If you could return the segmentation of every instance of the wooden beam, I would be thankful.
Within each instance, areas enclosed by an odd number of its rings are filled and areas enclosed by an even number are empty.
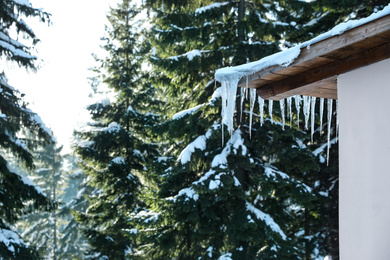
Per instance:
[[[387,43],[380,46],[370,49],[361,52],[350,56],[344,59],[335,61],[320,67],[312,69],[280,81],[263,86],[257,89],[258,95],[265,99],[279,100],[284,98],[287,96],[291,96],[307,92],[312,88],[311,83],[323,80],[345,72],[383,60],[390,57],[390,43]]]

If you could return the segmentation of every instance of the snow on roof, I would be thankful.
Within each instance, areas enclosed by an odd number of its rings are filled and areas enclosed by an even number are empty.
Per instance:
[[[268,67],[278,65],[287,67],[289,65],[298,57],[302,48],[310,48],[310,45],[324,40],[333,36],[340,35],[347,31],[383,17],[390,14],[390,4],[382,10],[369,16],[369,17],[356,20],[352,20],[339,24],[329,31],[318,36],[310,40],[293,47],[266,57],[257,61],[233,67],[227,67],[216,70],[215,77],[218,82],[230,81],[238,82],[243,76],[248,76]]]

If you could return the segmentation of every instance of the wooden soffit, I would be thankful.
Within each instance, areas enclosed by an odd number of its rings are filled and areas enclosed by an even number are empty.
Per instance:
[[[390,14],[375,20],[367,23],[344,32],[343,34],[331,37],[313,44],[309,48],[305,47],[301,49],[300,55],[288,67],[278,66],[274,66],[263,69],[248,77],[248,86],[252,88],[256,88],[258,95],[265,99],[278,100],[295,95],[304,95],[327,98],[337,99],[337,75],[386,59],[390,57]],[[239,87],[246,87],[247,78],[243,78],[239,83]]]

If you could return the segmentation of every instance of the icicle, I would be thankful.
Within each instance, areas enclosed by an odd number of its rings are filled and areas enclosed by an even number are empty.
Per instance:
[[[228,129],[230,135],[232,135],[234,128],[233,124],[233,120],[235,108],[236,99],[237,87],[237,82],[231,81],[223,81],[222,84],[222,123],[227,125]]]
[[[269,109],[268,111],[270,116],[271,124],[273,123],[273,113],[272,115],[273,111],[273,100],[269,100],[269,104],[268,109]]]
[[[248,76],[246,76],[246,99],[248,99],[248,95],[249,81]]]
[[[305,119],[305,130],[308,130],[308,125],[310,113],[310,102],[311,98],[308,96],[303,96],[303,111]]]
[[[285,101],[286,100],[282,99],[278,102],[280,103],[280,107],[282,119],[282,128],[284,131],[285,123]]]
[[[258,97],[259,108],[260,118],[260,122],[261,126],[263,125],[264,121],[264,99],[262,99],[259,95]]]
[[[299,128],[299,122],[300,112],[300,108],[301,96],[299,95],[294,96],[295,98],[295,105],[297,113],[297,124]]]
[[[312,97],[311,100],[311,142],[313,143],[314,128],[315,124],[315,109],[316,97]]]
[[[290,122],[290,129],[292,125],[292,99],[293,98],[289,97],[287,99],[287,106]]]
[[[327,101],[328,117],[327,115],[328,123],[327,141],[327,165],[329,165],[329,159],[330,143],[331,125],[332,113],[332,109],[333,99],[328,99]]]
[[[251,90],[250,88],[250,118],[249,127],[250,139],[251,137],[252,120],[253,116],[253,111],[256,99],[256,89],[252,88]]]
[[[241,111],[240,118],[242,122],[243,111],[244,109],[243,103],[244,104],[245,97],[245,93],[247,89],[245,88],[240,88],[240,96],[241,100],[240,104],[241,108]]]
[[[322,135],[323,121],[324,104],[324,98],[320,98],[320,135]]]

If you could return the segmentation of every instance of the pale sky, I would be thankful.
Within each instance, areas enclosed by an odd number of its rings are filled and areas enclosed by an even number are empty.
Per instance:
[[[35,20],[27,22],[41,41],[37,46],[38,53],[36,54],[42,61],[38,63],[42,65],[37,73],[28,72],[24,69],[18,69],[16,65],[4,68],[10,85],[26,94],[26,100],[30,103],[29,107],[41,117],[45,124],[53,130],[58,142],[63,145],[66,152],[70,151],[70,141],[74,129],[79,123],[88,119],[88,114],[84,107],[93,102],[88,97],[91,91],[87,78],[93,74],[87,69],[95,65],[91,54],[101,52],[100,39],[104,34],[104,25],[107,24],[106,14],[109,10],[109,5],[116,6],[116,0],[69,0],[65,1],[47,0],[30,0],[34,8],[43,8],[43,10],[52,14],[52,25],[48,26]]]

